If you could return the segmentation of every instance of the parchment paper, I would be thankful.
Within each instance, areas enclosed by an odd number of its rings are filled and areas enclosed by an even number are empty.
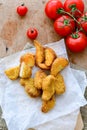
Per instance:
[[[76,110],[73,112],[69,114],[58,118],[51,121],[45,123],[36,127],[33,128],[36,130],[48,130],[46,129],[51,130],[74,130],[76,125],[77,119],[79,113],[79,109],[77,110]]]
[[[3,112],[3,116],[5,119],[9,130],[25,130],[29,128],[37,126],[42,124],[53,120],[58,118],[69,114],[79,109],[79,108],[87,103],[85,99],[78,83],[74,76],[70,67],[71,66],[66,67],[61,73],[63,76],[65,80],[66,88],[66,93],[60,96],[56,96],[56,104],[55,108],[51,111],[49,113],[45,114],[40,111],[41,105],[41,98],[33,99],[27,96],[25,92],[23,87],[20,85],[18,80],[16,81],[12,81],[7,78],[4,73],[4,70],[10,67],[12,67],[19,64],[19,59],[21,55],[27,52],[35,52],[35,49],[33,48],[31,49],[20,52],[8,57],[1,60],[0,63],[0,69],[1,67],[0,74],[0,104],[2,108]],[[48,46],[53,48],[57,54],[58,56],[67,57],[65,46],[63,40],[61,40],[58,44],[58,42],[50,44],[48,44]],[[36,69],[35,67],[33,70],[33,74],[35,73]]]

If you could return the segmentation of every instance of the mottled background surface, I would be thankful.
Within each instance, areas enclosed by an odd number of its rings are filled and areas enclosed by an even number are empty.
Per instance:
[[[39,33],[37,40],[38,40],[43,44],[47,44],[45,43],[56,41],[60,39],[60,37],[54,32],[53,25],[53,21],[49,20],[46,16],[44,12],[44,8],[46,3],[48,0],[40,0],[38,3],[38,0],[4,0],[0,0],[0,57],[2,57],[16,52],[23,49],[23,48],[26,43],[27,42],[31,42],[29,43],[33,44],[33,41],[29,40],[26,35],[26,32],[29,27],[35,27],[38,29]],[[72,63],[77,64],[83,67],[87,68],[87,61],[86,63],[87,55],[87,49],[83,52],[78,54],[74,54],[68,51],[69,58]],[[23,4],[21,3],[25,3],[25,5],[27,5],[29,9],[29,11],[25,17],[22,17],[18,16],[16,12],[16,8],[17,6]],[[83,0],[85,1],[85,7],[87,4],[87,0]],[[61,0],[63,1],[65,0]]]

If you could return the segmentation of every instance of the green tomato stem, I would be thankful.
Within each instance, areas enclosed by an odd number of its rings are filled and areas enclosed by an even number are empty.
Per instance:
[[[61,8],[61,9],[58,10],[58,13],[61,14],[63,13],[66,14],[72,18],[73,18],[74,21],[80,26],[81,30],[83,30],[81,26],[80,22],[78,22],[76,18],[71,14],[70,13],[65,11]]]
[[[24,6],[26,4],[22,3],[21,6]]]
[[[85,15],[82,19],[83,21],[87,21],[87,16]]]
[[[64,25],[69,25],[69,20],[65,19],[64,21]]]
[[[71,8],[71,12],[75,12],[77,10],[76,5],[77,4],[73,4],[68,7]]]
[[[72,33],[72,38],[76,39],[79,38],[79,34],[77,33],[73,34]]]
[[[74,19],[74,21],[76,21],[80,26],[80,24],[73,15],[72,15],[68,12],[67,12],[62,9],[58,9],[60,10],[59,13],[63,13],[68,15]]]

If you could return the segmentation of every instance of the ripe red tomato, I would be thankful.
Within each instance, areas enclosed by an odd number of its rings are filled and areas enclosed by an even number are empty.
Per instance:
[[[82,32],[77,32],[73,33],[73,34],[68,36],[65,38],[65,42],[68,48],[73,52],[80,52],[84,50],[86,48],[87,44],[87,36]]]
[[[87,12],[84,14],[79,18],[78,17],[78,21],[81,25],[81,26],[86,33],[87,33]]]
[[[35,39],[37,37],[38,33],[37,29],[33,28],[29,28],[27,31],[27,34],[28,38],[33,39]]]
[[[63,8],[63,5],[61,1],[59,0],[49,0],[45,7],[45,12],[46,14],[49,18],[54,20],[60,16],[60,14],[58,14],[58,9]]]
[[[74,20],[70,17],[66,15],[63,15],[59,17],[59,19],[58,17],[54,23],[54,28],[58,35],[59,34],[61,36],[66,36],[73,32],[75,28],[75,24]]]
[[[28,9],[23,3],[22,5],[17,7],[17,13],[21,16],[27,15],[26,14],[28,11]]]
[[[80,17],[82,14],[84,10],[84,4],[83,0],[66,0],[64,4],[64,7],[65,11],[69,12],[75,16],[76,17]]]

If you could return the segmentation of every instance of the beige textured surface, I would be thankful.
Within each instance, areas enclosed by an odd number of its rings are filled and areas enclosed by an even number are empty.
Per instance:
[[[76,125],[75,130],[82,130],[83,126],[83,122],[81,117],[81,113],[80,115],[79,113]]]
[[[46,3],[49,0],[39,0],[41,1],[35,0],[24,0],[25,6],[26,4],[29,8],[29,11],[25,17],[19,17],[16,12],[16,7],[22,3],[23,3],[23,0],[0,0],[0,57],[3,57],[16,52],[20,50],[22,50],[26,43],[27,42],[31,42],[29,43],[33,44],[33,41],[29,40],[26,36],[26,32],[29,27],[33,27],[32,26],[37,28],[39,32],[37,39],[38,40],[43,44],[50,42],[53,42],[61,39],[60,38],[54,31],[53,26],[53,21],[49,20],[46,16],[44,12],[44,7]],[[83,52],[78,54],[74,54],[68,51],[69,58],[71,62],[87,69],[87,49]],[[83,119],[85,127],[84,130],[87,130],[87,116],[86,118],[87,112],[87,107],[83,107],[85,108],[81,109]],[[0,119],[0,130],[4,130],[6,129],[5,124],[6,123],[2,120],[4,119]],[[85,0],[85,5],[87,5],[87,1]],[[66,0],[62,0],[60,1],[64,1]]]
[[[53,25],[53,21],[49,20],[46,16],[44,12],[44,8],[46,3],[48,0],[40,0],[38,3],[38,0],[24,0],[25,5],[27,5],[29,9],[29,11],[26,16],[22,18],[23,17],[18,16],[16,12],[16,7],[22,3],[23,3],[23,0],[0,0],[0,36],[0,57],[2,57],[13,53],[23,49],[24,45],[29,41],[30,43],[34,43],[32,41],[27,38],[26,33],[27,29],[32,26],[37,28],[39,32],[39,34],[37,40],[38,40],[43,44],[50,42],[56,41],[60,39],[60,37],[54,32]],[[68,51],[69,58],[72,63],[79,65],[86,68],[87,70],[87,60],[86,62],[87,56],[87,47],[86,50],[84,52],[77,54],[72,53]],[[87,1],[85,0],[85,6],[87,6]],[[6,49],[6,48],[8,48],[7,52]],[[60,1],[64,1],[66,0],[62,0]]]
[[[50,42],[59,40],[60,39],[54,31],[53,28],[53,22],[46,17],[44,11],[44,7],[47,0],[40,0],[38,3],[38,0],[24,0],[25,6],[26,4],[29,8],[29,11],[25,17],[20,17],[16,12],[16,8],[17,6],[22,4],[23,2],[23,0],[7,0],[3,0],[1,5],[0,6],[0,40],[0,52],[3,51],[0,54],[0,57],[7,56],[5,55],[11,54],[17,51],[22,50],[25,44],[29,41],[31,43],[33,42],[27,38],[26,33],[27,29],[30,27],[36,27],[38,29],[39,33],[39,35],[37,39],[38,40],[43,44]],[[8,49],[7,53],[6,51],[6,46]]]

